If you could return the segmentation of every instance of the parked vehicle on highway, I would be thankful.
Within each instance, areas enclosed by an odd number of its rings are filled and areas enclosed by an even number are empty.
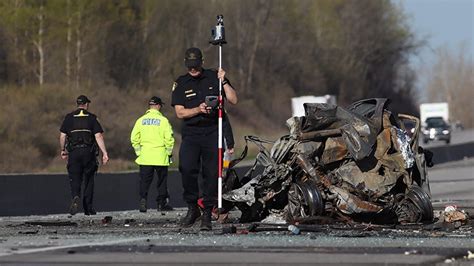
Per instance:
[[[227,206],[237,206],[242,214],[240,221],[245,222],[259,221],[274,222],[273,217],[281,217],[289,223],[314,221],[321,222],[321,218],[347,221],[353,221],[388,224],[426,222],[433,221],[433,209],[426,167],[431,165],[432,154],[418,145],[420,122],[418,118],[402,114],[396,115],[388,109],[389,99],[375,98],[356,102],[345,108],[331,104],[309,103],[304,104],[305,116],[291,118],[286,121],[290,133],[273,142],[253,136],[246,136],[246,142],[253,142],[260,150],[256,158],[254,166],[240,179],[232,168],[246,156],[247,146],[239,159],[233,161],[226,177],[223,196]],[[407,120],[415,125],[412,139],[408,137],[404,126]],[[256,170],[259,164],[262,171]]]
[[[423,143],[428,143],[429,141],[433,141],[437,140],[444,141],[448,144],[450,143],[451,139],[451,126],[445,121],[443,117],[431,117],[426,119],[425,123],[426,125],[423,129],[422,133],[423,137]]]

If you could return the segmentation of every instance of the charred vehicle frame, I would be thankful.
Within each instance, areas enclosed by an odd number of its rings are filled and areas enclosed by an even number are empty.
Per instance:
[[[305,117],[292,117],[286,121],[290,133],[273,142],[252,136],[244,137],[247,144],[240,158],[231,162],[229,170],[226,174],[224,189],[224,206],[228,209],[237,207],[242,211],[241,222],[261,221],[273,215],[279,216],[288,223],[301,222],[317,217],[331,218],[346,221],[382,223],[408,223],[431,222],[433,218],[433,208],[431,202],[426,167],[432,165],[431,160],[432,154],[418,145],[420,122],[418,118],[403,114],[394,115],[388,108],[389,100],[382,97],[357,101],[346,108],[330,104],[304,104]],[[254,165],[241,179],[233,168],[246,156],[249,142],[255,143],[259,149]],[[408,136],[403,123],[406,119],[416,124],[412,139]]]

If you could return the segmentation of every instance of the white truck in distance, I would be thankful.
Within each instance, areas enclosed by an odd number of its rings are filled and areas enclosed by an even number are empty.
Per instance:
[[[442,117],[447,124],[449,120],[449,112],[448,103],[446,102],[440,102],[438,103],[426,103],[420,104],[420,120],[422,124],[422,126],[426,126],[426,119],[432,117]]]
[[[323,103],[336,104],[336,96],[332,95],[326,95],[322,96],[306,96],[294,97],[291,99],[292,105],[292,116],[304,116],[305,112],[303,104],[306,103]]]
[[[451,138],[451,128],[448,122],[449,120],[449,110],[448,103],[444,102],[439,103],[425,103],[420,105],[420,119],[422,126],[422,139],[425,144],[433,140],[444,141],[449,145]]]

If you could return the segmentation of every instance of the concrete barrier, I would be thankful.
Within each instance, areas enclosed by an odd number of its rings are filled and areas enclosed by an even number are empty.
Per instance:
[[[66,213],[68,210],[71,198],[69,183],[68,178],[66,174],[43,175],[30,174],[32,175],[6,175],[0,176],[0,216],[27,215]],[[138,192],[139,188],[138,183],[139,178],[137,173],[126,173],[106,174],[98,173],[95,179],[94,204],[97,211],[127,210],[137,209],[139,199]],[[168,185],[170,196],[170,203],[174,206],[184,206],[181,195],[182,191],[181,184],[181,179],[179,173],[175,171],[170,171],[168,179]],[[149,197],[150,207],[156,208],[156,177],[150,188]]]
[[[427,149],[433,152],[434,156],[433,157],[433,162],[436,164],[448,162],[453,161],[463,160],[465,158],[474,157],[474,142],[468,142],[468,143],[440,146],[436,147],[428,148]]]
[[[70,188],[67,174],[13,174],[11,175],[0,175],[0,216],[12,216],[37,215],[63,213],[67,213],[71,199]],[[95,179],[94,206],[97,211],[108,211],[131,210],[138,209],[139,197],[139,179],[138,172],[131,172],[129,173],[98,173]],[[187,205],[182,198],[182,192],[183,192],[180,173],[175,169],[169,171],[168,178],[168,189],[170,196],[170,205],[174,207],[183,207]],[[148,207],[156,209],[156,198],[157,194],[156,185],[156,179],[155,177],[150,187],[148,198]],[[243,176],[244,172],[250,167],[243,167],[238,169],[239,176]]]

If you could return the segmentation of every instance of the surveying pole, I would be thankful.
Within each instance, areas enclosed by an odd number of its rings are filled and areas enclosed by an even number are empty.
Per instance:
[[[222,208],[222,184],[223,176],[222,178],[223,170],[223,149],[222,145],[223,137],[223,128],[222,124],[223,114],[223,105],[222,88],[222,84],[223,80],[219,80],[218,115],[218,206],[219,212]],[[223,44],[226,44],[224,26],[223,15],[217,15],[217,24],[211,31],[211,39],[210,43],[219,46],[219,71],[222,67],[222,48]]]

